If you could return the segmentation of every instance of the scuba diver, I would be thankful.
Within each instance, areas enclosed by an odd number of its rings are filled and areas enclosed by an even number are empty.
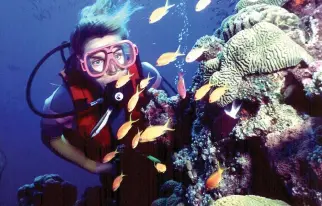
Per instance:
[[[157,157],[162,161],[167,162],[171,157],[165,145],[150,142],[138,145],[134,151],[131,146],[132,139],[138,131],[137,127],[141,131],[149,125],[140,109],[147,105],[150,100],[145,92],[150,88],[162,89],[163,80],[158,71],[149,63],[140,61],[138,47],[128,39],[128,31],[126,25],[133,13],[142,8],[132,6],[129,1],[118,7],[109,0],[96,0],[95,4],[85,7],[80,13],[80,19],[70,37],[70,43],[57,48],[38,63],[28,82],[27,91],[27,100],[29,105],[34,112],[42,117],[41,122],[41,137],[43,142],[49,149],[60,157],[92,173],[98,174],[102,185],[97,204],[91,201],[90,205],[135,205],[141,206],[150,205],[158,196],[159,185],[167,175],[160,177],[151,162],[145,156],[150,155]],[[62,54],[65,65],[64,69],[60,72],[63,82],[44,102],[43,113],[36,110],[30,101],[30,89],[32,79],[42,63],[52,54],[69,46],[71,56],[66,60]],[[140,81],[148,76],[154,77],[141,94],[138,103],[132,112],[127,112],[127,104],[132,95],[136,92]],[[116,134],[121,125],[130,119],[138,120],[124,139],[116,140]],[[113,179],[122,173],[126,175],[118,190],[113,193],[112,188]],[[124,86],[116,88],[116,83],[119,78],[129,74],[133,76]],[[117,150],[117,155],[113,160],[106,163],[102,161],[105,155]]]

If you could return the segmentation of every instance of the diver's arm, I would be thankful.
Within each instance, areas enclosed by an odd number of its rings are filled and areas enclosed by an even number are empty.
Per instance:
[[[64,138],[63,134],[64,128],[72,128],[73,122],[74,120],[72,115],[70,117],[51,119],[42,118],[40,126],[41,126],[41,139],[44,145],[54,153],[60,157],[87,170],[87,171],[97,173],[112,173],[113,171],[112,164],[108,163],[104,163],[96,162],[86,157],[83,151],[80,150],[72,145]],[[47,113],[52,114],[62,113],[73,110],[73,105],[71,100],[66,89],[62,85],[48,98],[45,101],[43,112],[47,114]]]
[[[84,152],[83,152],[79,150],[68,142],[62,135],[61,137],[53,138],[49,143],[52,149],[65,159],[85,169],[90,172],[95,173],[96,167],[96,162],[90,159],[85,156]]]

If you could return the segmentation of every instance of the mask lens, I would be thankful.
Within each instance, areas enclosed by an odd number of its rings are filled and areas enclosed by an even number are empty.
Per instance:
[[[90,54],[90,55],[87,56],[86,61],[89,71],[87,71],[94,75],[95,75],[99,74],[103,72],[106,66],[106,60],[107,55],[105,52],[101,51]]]
[[[133,63],[134,61],[134,50],[130,43],[124,43],[113,47],[112,52],[113,50],[113,57],[116,62],[124,67],[126,67]]]

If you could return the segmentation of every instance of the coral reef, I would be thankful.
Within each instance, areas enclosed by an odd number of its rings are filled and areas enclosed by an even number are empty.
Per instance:
[[[17,196],[18,204],[20,206],[31,206],[29,205],[39,206],[43,205],[50,206],[64,205],[69,206],[73,206],[77,198],[77,188],[71,184],[63,180],[59,175],[53,174],[48,174],[36,177],[32,184],[27,184],[19,188]]]
[[[171,180],[166,181],[161,187],[160,191],[162,195],[161,194],[162,197],[152,202],[152,206],[173,206],[183,205],[187,204],[185,203],[183,198],[185,190],[184,189],[183,185],[181,183]]]
[[[286,33],[290,33],[291,38],[294,35],[291,35],[295,29],[299,29],[300,23],[300,18],[296,15],[290,12],[285,9],[278,6],[271,5],[265,4],[256,4],[245,8],[241,10],[237,13],[226,18],[222,23],[220,28],[216,30],[215,35],[222,39],[226,42],[233,36],[237,33],[245,29],[251,28],[251,27],[260,22],[268,22],[274,24]],[[306,42],[304,38],[299,39],[301,43]],[[298,37],[292,40],[298,41]],[[304,36],[304,34],[301,35]]]
[[[316,145],[316,136],[318,131],[316,130],[322,123],[322,118],[314,118],[308,117],[299,127],[291,127],[281,132],[273,132],[267,135],[263,146],[266,148],[268,157],[272,162],[272,167],[274,167],[276,172],[284,183],[286,188],[291,193],[293,200],[296,204],[294,205],[322,205],[322,174],[320,162],[322,162],[321,156],[321,152],[318,145]]]
[[[216,201],[208,205],[211,206],[227,206],[225,205],[234,206],[256,206],[260,205],[275,206],[289,206],[289,204],[279,200],[273,200],[268,198],[252,195],[244,195],[246,196],[238,195],[232,195],[230,196],[224,197],[219,199]]]
[[[203,51],[201,55],[197,59],[197,61],[203,61],[212,59],[216,57],[219,52],[223,49],[224,41],[218,38],[213,35],[209,36],[210,35],[205,35],[197,40],[195,44],[193,46],[191,50],[197,49],[201,49]]]
[[[153,88],[150,88],[146,93],[151,99],[147,106],[146,107],[141,109],[141,110],[145,115],[145,117],[147,120],[148,125],[152,125],[165,124],[169,118],[171,120],[170,127],[176,123],[175,112],[175,108],[177,108],[177,104],[179,100],[179,95],[168,98],[168,97],[165,91],[161,90],[157,90]],[[167,133],[163,135],[159,137],[158,136],[157,142],[162,142],[170,146],[172,139],[171,133]]]
[[[267,0],[249,1],[241,0],[236,6],[238,13],[225,19],[213,37],[209,36],[201,37],[192,48],[205,48],[203,54],[196,60],[200,62],[189,90],[193,93],[208,81],[217,87],[229,86],[228,92],[220,98],[216,104],[209,104],[205,101],[191,102],[196,115],[192,122],[191,145],[183,148],[172,156],[175,169],[186,174],[189,181],[182,183],[187,187],[185,197],[189,205],[221,205],[223,201],[231,206],[235,198],[238,205],[310,205],[315,206],[322,205],[321,199],[322,185],[322,130],[320,126],[322,122],[321,98],[322,84],[320,39],[321,7],[322,2],[318,1],[305,1],[305,10],[298,9],[295,16],[292,10],[286,9],[295,2]],[[223,176],[218,186],[214,189],[207,191],[205,185],[207,178],[218,170],[219,165],[224,168]],[[235,100],[242,101],[242,106],[237,120],[227,119],[223,111]],[[224,127],[235,121],[230,131],[222,131],[217,127]],[[305,16],[310,7],[312,16]],[[224,44],[218,37],[228,41]],[[258,22],[250,24],[252,18]],[[283,4],[285,9],[281,8]]]
[[[310,9],[310,11],[306,16],[302,17],[303,26],[306,33],[306,37],[307,41],[306,48],[311,55],[316,59],[322,59],[322,54],[321,49],[322,43],[322,5],[321,5],[316,8],[312,9]]]
[[[289,1],[287,0],[241,0],[236,4],[235,9],[235,10],[239,11],[240,10],[247,7],[257,4],[266,4],[271,5],[282,6],[287,2]]]
[[[295,66],[302,61],[309,63],[314,59],[307,53],[305,49],[301,47],[292,40],[281,30],[273,24],[265,22],[261,22],[249,29],[246,29],[238,33],[226,43],[223,52],[223,56],[220,71],[214,72],[209,81],[217,87],[228,85],[228,90],[225,95],[221,97],[217,103],[219,106],[223,107],[230,103],[237,98],[239,90],[243,77],[253,74],[260,73],[271,73],[287,67]]]

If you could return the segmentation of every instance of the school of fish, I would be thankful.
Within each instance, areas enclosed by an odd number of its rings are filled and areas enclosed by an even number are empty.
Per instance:
[[[133,124],[140,120],[132,120],[132,112],[139,101],[140,95],[149,84],[154,77],[150,77],[150,72],[145,79],[142,79],[137,87],[135,92],[128,102],[127,109],[130,113],[130,119],[119,128],[117,132],[117,139],[120,140],[125,137],[133,126]],[[164,125],[151,125],[141,131],[137,127],[137,133],[132,140],[132,148],[135,149],[140,144],[154,141],[168,131],[173,131],[176,129],[169,128],[170,120],[169,118]],[[180,52],[180,44],[175,52],[166,52],[160,55],[156,62],[157,67],[165,66],[177,60],[177,57],[186,56],[185,61],[189,63],[196,61],[201,56],[205,50],[204,48],[194,48],[189,51],[187,55]],[[149,24],[153,24],[159,21],[170,12],[168,10],[175,6],[175,4],[169,5],[169,0],[166,0],[165,5],[157,8],[152,12],[149,18]],[[210,175],[206,181],[205,186],[207,190],[210,190],[218,187],[220,182],[222,179],[222,173],[226,170],[219,166],[217,171]],[[211,103],[218,101],[225,93],[230,88],[227,86],[222,86],[213,90],[209,96],[208,102]],[[183,72],[179,72],[178,75],[177,90],[179,95],[182,99],[186,99],[187,91],[185,85],[184,76]],[[210,91],[213,86],[211,83],[207,83],[195,91],[194,98],[197,101],[203,99],[206,94]],[[167,169],[166,165],[161,163],[161,161],[151,155],[147,157],[153,162],[154,166],[159,173],[164,173]],[[127,75],[123,76],[117,80],[116,88],[120,88],[128,83],[133,75],[128,72]],[[199,12],[203,10],[211,4],[211,0],[198,0],[194,11]],[[230,112],[225,109],[225,113],[233,118],[237,119],[237,114],[240,108],[241,104],[236,106],[236,102],[233,102]],[[124,176],[123,172],[114,179],[112,188],[115,192],[120,186]],[[116,150],[109,153],[104,157],[102,162],[105,163],[111,161],[119,152]]]

